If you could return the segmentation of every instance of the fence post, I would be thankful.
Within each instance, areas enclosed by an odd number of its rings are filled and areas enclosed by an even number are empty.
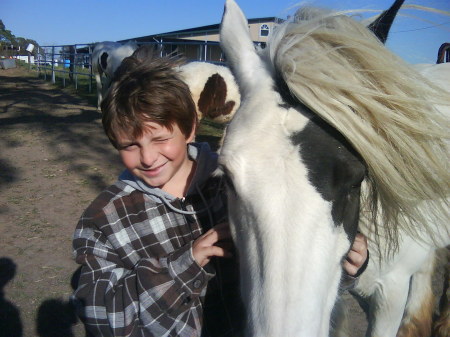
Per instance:
[[[93,75],[92,64],[92,45],[89,45],[88,49],[89,51],[89,70],[90,74],[89,79],[89,93],[92,93],[92,79]]]
[[[77,50],[76,45],[72,46],[74,47],[74,67],[75,83],[75,89],[78,90],[78,78],[76,62],[77,60]]]
[[[74,47],[71,45],[69,48],[69,78],[71,82],[73,82],[74,64],[75,60],[74,51]]]
[[[54,84],[56,82],[55,79],[54,62],[55,48],[56,47],[52,46],[51,63],[52,67],[51,65],[52,73],[52,83]]]
[[[47,78],[47,64],[46,66],[47,62],[47,48],[44,48],[44,68],[43,66],[44,72],[44,80],[48,79]]]
[[[36,68],[38,72],[39,76],[40,74],[40,49],[39,45],[37,49],[37,53],[36,57],[37,56],[35,59],[35,67],[36,65],[36,60],[37,58],[37,68]]]
[[[201,61],[202,59],[202,53],[203,47],[200,43],[198,46],[197,58],[198,56],[198,61]]]

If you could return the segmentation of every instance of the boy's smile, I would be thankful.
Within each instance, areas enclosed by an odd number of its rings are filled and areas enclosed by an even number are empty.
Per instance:
[[[165,163],[154,168],[148,169],[144,169],[142,170],[142,174],[149,177],[149,178],[156,177],[163,169],[165,165]]]
[[[134,175],[153,187],[157,187],[177,197],[183,197],[186,189],[189,184],[193,166],[193,162],[188,158],[187,151],[187,144],[193,140],[194,136],[194,131],[187,139],[176,124],[173,124],[173,130],[171,131],[158,123],[150,122],[146,124],[146,130],[140,139],[132,139],[122,134],[118,136],[118,150],[125,167]]]

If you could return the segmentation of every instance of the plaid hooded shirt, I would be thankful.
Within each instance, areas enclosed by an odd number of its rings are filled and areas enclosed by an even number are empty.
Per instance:
[[[73,243],[77,263],[82,265],[79,283],[74,295],[80,305],[80,316],[88,330],[95,336],[227,336],[236,336],[243,328],[245,316],[239,294],[238,275],[238,262],[234,259],[213,258],[203,269],[195,261],[192,254],[192,242],[214,225],[226,221],[226,198],[219,179],[210,176],[217,164],[217,155],[210,150],[207,144],[189,144],[189,155],[197,164],[196,172],[186,197],[182,199],[172,197],[159,189],[152,188],[126,171],[115,184],[103,191],[82,214],[75,231]]]

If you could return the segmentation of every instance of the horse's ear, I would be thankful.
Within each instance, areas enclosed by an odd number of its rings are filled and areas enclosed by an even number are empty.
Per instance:
[[[371,23],[366,27],[371,30],[383,44],[386,43],[390,29],[395,18],[399,10],[404,2],[404,0],[396,0],[392,6],[387,10],[382,13]]]
[[[228,61],[232,66],[238,64],[240,59],[247,53],[254,51],[254,46],[250,36],[248,22],[243,12],[234,0],[226,0],[225,6],[220,29],[220,40],[221,46],[225,53]]]
[[[271,76],[263,76],[268,74],[264,68],[263,62],[257,53],[249,32],[248,21],[239,7],[234,0],[226,0],[225,7],[220,30],[220,45],[226,56],[228,64],[230,67],[236,80],[239,84],[241,95],[245,95],[254,90],[261,90],[265,86],[269,87],[272,83],[267,80]]]

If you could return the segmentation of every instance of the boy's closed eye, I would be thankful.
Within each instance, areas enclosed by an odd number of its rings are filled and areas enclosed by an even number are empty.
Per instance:
[[[159,143],[163,143],[167,142],[172,138],[168,137],[163,137],[165,138],[157,138],[153,140],[154,142]]]
[[[138,146],[136,143],[121,143],[123,144],[118,144],[117,149],[120,150],[132,150]]]

